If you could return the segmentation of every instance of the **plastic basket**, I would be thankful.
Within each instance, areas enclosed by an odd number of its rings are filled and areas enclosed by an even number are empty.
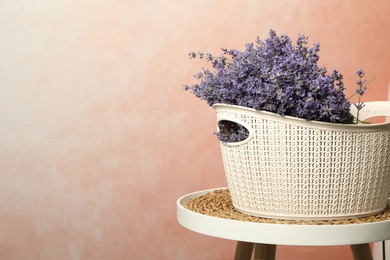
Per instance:
[[[335,124],[305,120],[233,105],[214,104],[217,115],[217,121],[228,120],[242,125],[249,130],[249,136],[246,140],[235,143],[220,142],[225,171],[234,207],[241,212],[260,217],[284,219],[339,219],[366,216],[378,213],[386,207],[390,186],[390,123],[366,124]],[[359,119],[365,119],[375,116],[390,116],[390,102],[365,102],[366,106],[360,113]]]

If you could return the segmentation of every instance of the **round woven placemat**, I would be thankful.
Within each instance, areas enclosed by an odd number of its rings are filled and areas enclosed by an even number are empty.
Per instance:
[[[228,189],[220,189],[222,190],[217,190],[198,197],[191,200],[185,205],[185,208],[198,213],[205,215],[222,218],[235,220],[264,223],[283,224],[291,224],[314,225],[329,225],[354,224],[376,222],[387,220],[390,220],[390,210],[388,207],[382,212],[373,216],[349,219],[337,220],[289,220],[271,219],[252,216],[240,212],[234,209],[231,198],[230,193]]]

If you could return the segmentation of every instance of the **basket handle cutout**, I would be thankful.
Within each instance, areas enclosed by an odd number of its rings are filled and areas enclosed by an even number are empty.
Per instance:
[[[248,125],[237,120],[233,119],[222,119],[217,122],[217,132],[215,133],[218,138],[224,145],[231,146],[236,146],[244,144],[248,142],[253,136],[251,129]]]

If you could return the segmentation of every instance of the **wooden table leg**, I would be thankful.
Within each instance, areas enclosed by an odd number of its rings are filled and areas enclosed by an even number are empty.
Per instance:
[[[373,260],[373,257],[370,248],[369,244],[358,244],[356,245],[351,245],[352,255],[353,253],[354,260]]]
[[[254,260],[275,260],[276,250],[276,245],[266,244],[255,244],[255,247]]]
[[[234,260],[249,260],[251,259],[254,245],[254,244],[255,243],[238,241],[237,243]]]

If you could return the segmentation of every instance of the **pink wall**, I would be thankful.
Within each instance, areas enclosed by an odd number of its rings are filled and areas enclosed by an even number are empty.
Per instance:
[[[342,71],[352,94],[355,80],[354,72],[360,66],[377,79],[368,92],[366,100],[386,99],[389,81],[390,5],[389,0],[273,1],[260,0],[247,1],[111,0],[82,1],[74,0],[35,1],[5,0],[0,2],[0,206],[0,259],[231,259],[235,242],[194,234],[176,223],[175,201],[180,196],[195,190],[226,186],[217,140],[213,137],[215,118],[213,110],[182,90],[182,84],[193,82],[192,75],[201,66],[186,58],[189,51],[218,51],[220,47],[239,48],[257,36],[265,37],[270,28],[295,36],[299,33],[310,35],[312,41],[318,41],[322,44],[321,59],[322,64]],[[302,247],[281,247],[277,254],[280,259],[331,259],[347,259],[350,255],[347,247],[318,248]]]

